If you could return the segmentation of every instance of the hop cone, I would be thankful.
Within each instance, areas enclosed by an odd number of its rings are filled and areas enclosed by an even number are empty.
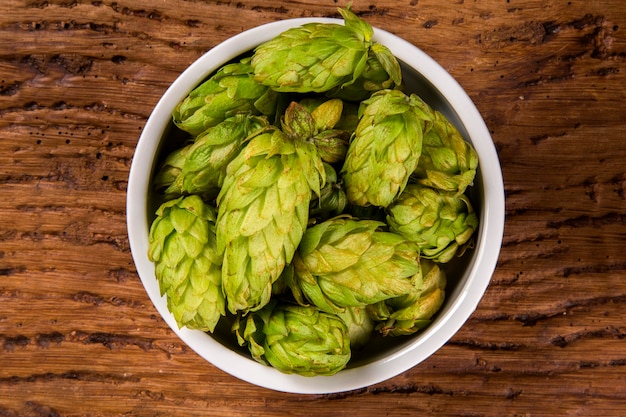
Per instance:
[[[348,146],[350,132],[333,128],[342,118],[343,102],[337,98],[322,102],[311,109],[310,101],[306,106],[293,101],[287,108],[281,122],[283,130],[290,136],[314,144],[320,157],[324,162],[333,163],[343,160]]]
[[[194,143],[174,152],[166,159],[165,164],[158,176],[158,184],[162,187],[167,186],[164,192],[166,199],[174,198],[181,195],[198,194],[208,201],[216,197],[223,183],[228,163],[235,158],[248,140],[270,125],[264,117],[251,116],[246,114],[237,114],[208,129],[197,137]]]
[[[329,312],[342,311],[344,307],[353,307],[362,306],[407,293],[412,289],[411,277],[419,271],[418,248],[397,234],[376,230],[385,223],[365,220],[357,220],[346,217],[338,217],[310,227],[303,237],[293,263],[297,288],[293,292],[302,294],[320,309]]]
[[[421,99],[415,95],[407,96],[399,90],[384,90],[373,94],[371,98],[363,102],[360,120],[348,150],[342,171],[348,199],[353,204],[363,206],[371,205],[386,207],[401,193],[416,167],[421,153],[423,132],[430,121],[425,105]]]
[[[321,158],[324,162],[331,163],[336,163],[342,161],[345,157],[349,142],[350,136],[350,132],[335,127],[342,121],[343,113],[343,102],[338,99],[332,99],[322,103],[309,113],[315,122],[315,128],[313,134],[309,139],[317,148]]]
[[[413,334],[430,324],[432,316],[439,310],[443,303],[445,298],[446,275],[437,264],[428,260],[421,260],[421,272],[415,282],[414,290],[405,295],[367,306],[368,314],[380,323],[375,327],[385,336],[396,336]]]
[[[173,121],[179,128],[196,136],[227,118],[238,113],[261,114],[269,117],[276,113],[278,102],[278,95],[272,90],[255,82],[250,64],[250,58],[244,58],[240,62],[224,65],[211,77],[193,90],[173,111]]]
[[[478,164],[478,158],[476,152],[469,142],[465,141],[454,125],[440,112],[434,111],[434,122],[431,130],[424,135],[422,153],[418,164],[413,176],[420,183],[430,187],[462,194],[473,182]]]
[[[323,312],[312,306],[292,305],[272,302],[263,309],[243,317],[239,316],[233,327],[240,345],[247,345],[254,359],[259,362],[273,367],[284,373],[293,373],[305,376],[332,375],[345,368],[351,356],[350,344],[345,323],[336,315]]]
[[[225,303],[221,287],[221,260],[217,252],[215,233],[215,224],[216,214],[214,208],[203,203],[199,196],[188,196],[169,201],[161,205],[157,212],[157,216],[151,225],[149,237],[149,259],[155,263],[155,271],[160,287],[161,295],[166,295],[168,309],[172,312],[179,327],[185,326],[189,328],[212,332],[221,316],[225,314]]]
[[[339,9],[345,21],[345,25],[322,23],[311,23],[289,29],[256,48],[251,62],[254,72],[256,81],[277,91],[305,93],[312,92],[320,93],[354,82],[365,69],[369,50],[372,45],[373,28],[349,10]]]
[[[419,245],[423,257],[442,263],[447,262],[453,258],[455,254],[469,244],[471,237],[478,226],[478,219],[467,196],[463,194],[459,196],[453,193],[434,189],[417,184],[409,184],[398,200],[388,207],[387,221],[391,231],[401,234]]]
[[[308,212],[312,191],[319,195],[320,189],[324,181],[324,169],[314,146],[309,143],[291,139],[280,130],[270,130],[251,139],[239,155],[229,164],[223,186],[218,196],[217,239],[219,252],[224,254],[222,274],[223,287],[228,303],[228,308],[232,313],[258,310],[268,303],[272,290],[272,285],[278,278],[284,268],[291,260],[308,222]]]

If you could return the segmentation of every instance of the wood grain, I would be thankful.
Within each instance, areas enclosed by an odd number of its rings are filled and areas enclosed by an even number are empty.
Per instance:
[[[0,252],[0,416],[171,416],[175,415],[238,416],[373,415],[554,416],[626,416],[626,254],[626,4],[622,1],[472,0],[409,0],[353,1],[353,9],[374,25],[403,37],[433,57],[459,81],[479,108],[492,134],[502,164],[507,202],[504,243],[491,284],[474,315],[451,341],[425,362],[390,380],[362,390],[330,395],[295,395],[268,391],[235,379],[202,360],[175,336],[153,308],[135,272],[126,232],[125,203],[128,172],[139,135],[151,111],[170,83],[195,59],[229,37],[265,22],[304,16],[336,16],[340,1],[66,0],[3,0],[0,6]]]

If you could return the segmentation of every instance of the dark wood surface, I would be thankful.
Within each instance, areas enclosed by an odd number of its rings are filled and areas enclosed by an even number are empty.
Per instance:
[[[359,391],[329,395],[295,395],[274,392],[237,380],[204,361],[177,338],[156,312],[139,280],[130,253],[125,222],[125,202],[128,173],[136,143],[149,114],[165,89],[195,59],[228,37],[262,23],[301,16],[337,16],[336,8],[346,1],[58,0],[2,0],[0,7],[0,395],[0,416],[202,416],[303,416],[307,415],[378,416],[448,415],[483,416],[626,416],[626,95],[626,3],[622,0],[406,0],[354,1],[353,9],[374,25],[405,38],[441,63],[464,87],[486,120],[501,159],[506,191],[506,223],[502,250],[492,281],[480,305],[465,326],[435,355],[402,375]]]

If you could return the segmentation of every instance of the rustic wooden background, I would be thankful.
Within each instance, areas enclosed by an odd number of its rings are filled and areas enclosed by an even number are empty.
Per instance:
[[[278,393],[244,383],[212,367],[179,341],[153,308],[135,271],[124,224],[127,178],[136,143],[153,106],[171,82],[200,55],[228,37],[267,21],[306,16],[337,16],[336,9],[347,1],[65,0],[2,0],[0,7],[0,395],[0,416],[88,416],[173,415],[242,416],[311,415],[626,416],[626,109],[626,3],[622,0],[354,0],[352,9],[375,25],[405,38],[439,61],[465,88],[485,118],[501,158],[507,199],[504,242],[493,280],[476,312],[456,336],[432,357],[402,375],[366,389],[335,395],[298,395]]]

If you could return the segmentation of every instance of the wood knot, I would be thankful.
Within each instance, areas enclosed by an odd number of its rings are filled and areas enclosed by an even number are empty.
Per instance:
[[[516,43],[530,44],[531,45],[543,43],[547,35],[546,27],[540,22],[532,21],[516,26],[504,26],[494,30],[489,33],[480,34],[479,42],[482,48],[488,50],[498,50],[512,45]]]

